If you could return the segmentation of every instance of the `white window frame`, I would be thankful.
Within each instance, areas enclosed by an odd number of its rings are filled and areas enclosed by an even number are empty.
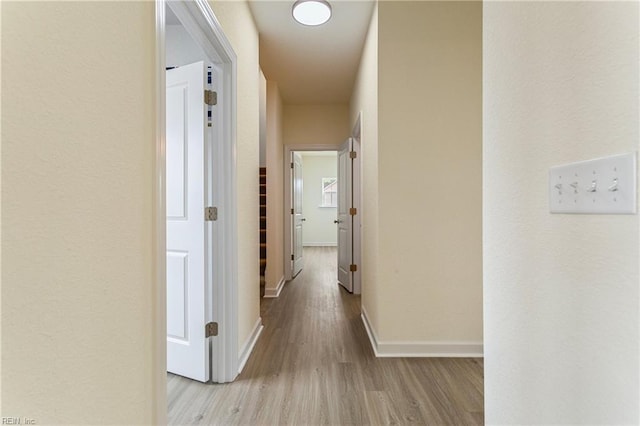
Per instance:
[[[325,208],[337,208],[337,177],[324,177],[322,178],[321,179],[321,205],[318,207]],[[325,201],[325,182],[333,179],[336,185],[336,190],[334,191],[329,191],[332,193],[336,193],[335,197],[331,197],[334,202],[335,200],[335,203],[331,204],[326,204]]]

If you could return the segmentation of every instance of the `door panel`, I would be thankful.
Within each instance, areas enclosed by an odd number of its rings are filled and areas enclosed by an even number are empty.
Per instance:
[[[353,292],[353,275],[350,269],[352,262],[352,217],[349,213],[349,210],[352,206],[352,161],[350,157],[351,145],[351,140],[350,138],[342,144],[338,153],[338,207],[337,211],[338,239],[338,283],[346,288],[349,292]]]
[[[167,371],[204,382],[209,380],[209,348],[205,336],[205,233],[204,210],[204,135],[206,112],[204,101],[205,67],[203,61],[166,71],[166,154],[167,264]]]
[[[293,210],[293,225],[292,240],[293,244],[292,251],[293,256],[292,277],[295,277],[302,269],[304,264],[303,253],[303,224],[304,220],[303,215],[303,171],[302,158],[299,153],[295,152],[292,154],[293,170],[292,200]]]
[[[166,213],[168,219],[187,219],[187,200],[186,196],[188,192],[187,186],[187,143],[189,139],[187,134],[188,94],[188,84],[184,81],[167,87],[166,104],[167,123],[166,130],[166,160]],[[167,71],[167,76],[173,71]]]
[[[167,336],[175,340],[179,340],[188,344],[188,316],[189,312],[188,303],[188,264],[189,262],[188,253],[175,251],[167,251]]]

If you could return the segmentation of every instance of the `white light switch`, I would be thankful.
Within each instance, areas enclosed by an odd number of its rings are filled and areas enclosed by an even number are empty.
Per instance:
[[[637,210],[636,203],[636,153],[630,153],[552,167],[549,171],[549,204],[551,213],[608,214],[635,214]]]

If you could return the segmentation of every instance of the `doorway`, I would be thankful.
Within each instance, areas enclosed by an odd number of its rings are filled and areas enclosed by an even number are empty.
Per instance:
[[[195,380],[223,383],[235,380],[238,373],[237,326],[237,290],[235,160],[235,142],[236,57],[207,1],[176,1],[156,0],[157,109],[156,116],[157,127],[155,196],[157,214],[156,231],[157,296],[156,305],[156,351],[161,362],[156,366],[158,401],[166,401],[166,384],[168,346],[172,343],[187,346],[192,342],[175,338],[187,325],[169,326],[166,321],[178,318],[184,323],[192,321],[186,312],[197,308],[202,315],[182,333],[192,339],[194,330],[199,332],[198,367],[202,373]],[[182,76],[168,78],[167,70],[199,69],[202,77],[200,81],[213,96],[200,89],[188,97],[201,96],[200,111],[194,115],[203,128],[201,142],[188,155],[195,154],[193,164],[203,169],[195,180],[200,180],[197,195],[203,205],[193,207],[179,191],[186,188],[185,176],[194,179],[186,169],[192,167],[187,161],[187,146],[181,147],[168,140],[171,132],[187,134],[183,127],[172,128],[167,118],[176,101],[189,90]],[[196,263],[198,282],[190,287],[169,284],[172,279],[186,277],[189,264],[183,260],[188,256],[178,250],[171,256],[171,237],[169,218],[176,216],[176,200],[183,200],[183,217],[195,217],[199,227],[189,235],[200,238],[200,264]],[[158,406],[158,413],[166,412],[166,407]]]
[[[337,247],[337,227],[338,188],[337,151],[293,151],[292,156],[293,169],[291,169],[292,181],[292,235],[291,239],[292,249],[292,277],[297,276],[303,268],[306,256],[302,253],[313,253],[305,248],[312,247]]]
[[[355,275],[357,270],[355,250],[359,250],[360,229],[355,230],[354,221],[359,205],[359,190],[354,190],[355,186],[360,186],[359,165],[356,171],[358,177],[353,179],[355,161],[359,162],[354,146],[353,138],[349,138],[341,145],[285,146],[285,179],[284,210],[285,214],[284,261],[285,280],[292,280],[304,267],[305,260],[302,253],[315,253],[308,247],[326,247],[335,251],[337,260],[336,281],[352,293],[360,294],[360,286],[355,286]]]
[[[337,247],[337,235],[336,228],[338,197],[338,188],[337,151],[301,151],[296,153],[302,157],[302,175],[303,191],[302,204],[304,215],[304,228],[302,236],[302,247]]]

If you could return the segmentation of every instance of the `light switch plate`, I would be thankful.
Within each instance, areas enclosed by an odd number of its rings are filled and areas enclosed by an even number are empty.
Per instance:
[[[551,213],[604,214],[635,214],[637,210],[636,167],[636,154],[635,152],[552,167],[549,171],[549,204]]]

